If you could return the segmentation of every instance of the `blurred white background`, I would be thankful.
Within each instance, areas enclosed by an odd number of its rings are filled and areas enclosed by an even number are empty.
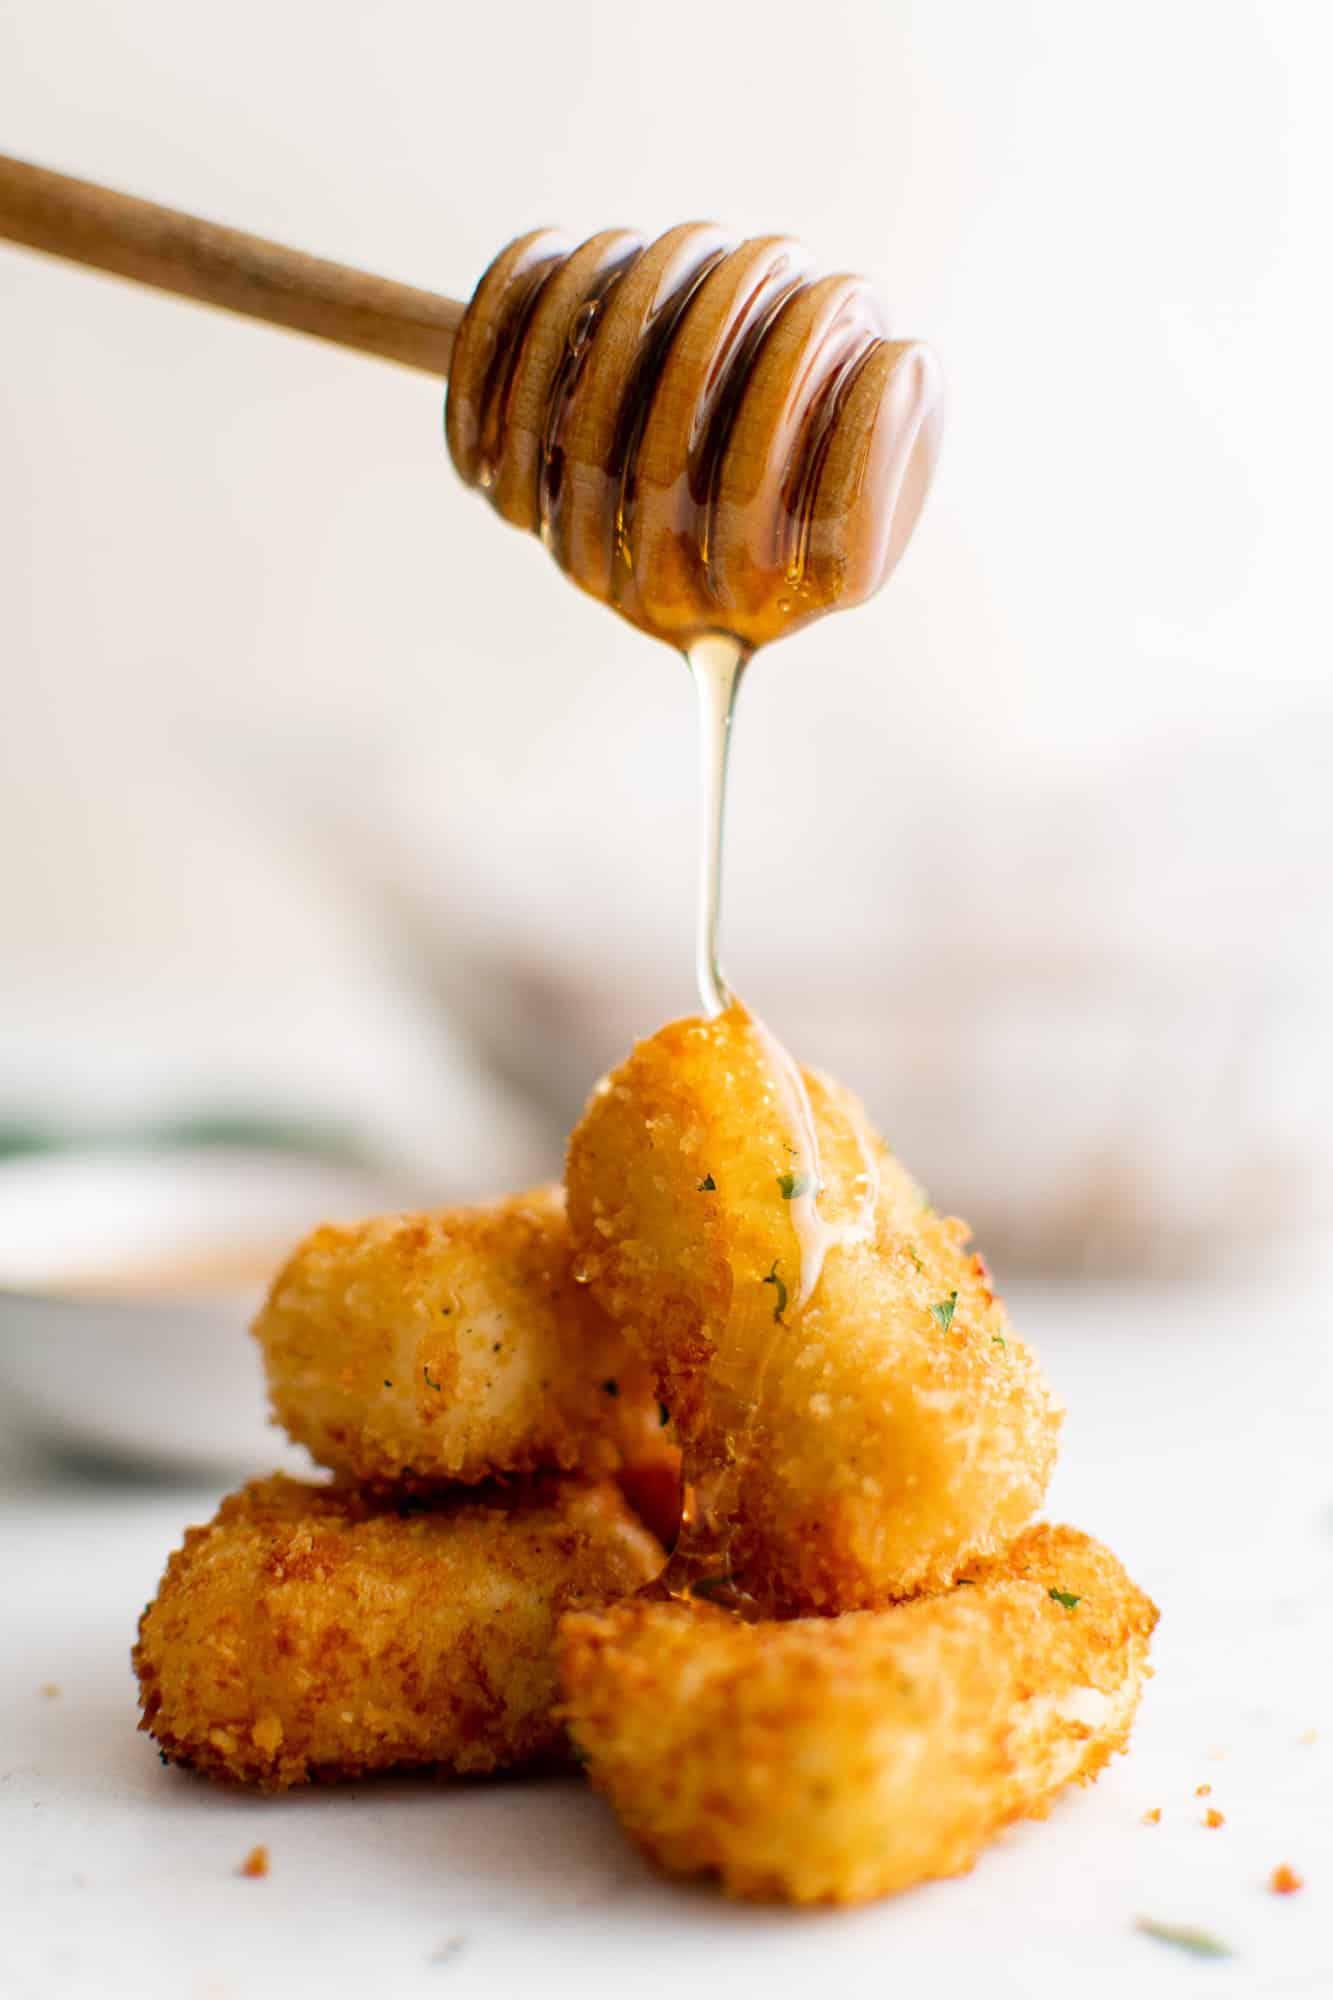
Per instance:
[[[507,239],[532,225],[661,227],[692,216],[802,235],[825,266],[866,269],[902,330],[936,342],[951,386],[942,469],[912,550],[881,599],[760,656],[742,700],[727,888],[726,958],[734,983],[798,1052],[858,1086],[913,1169],[1013,1264],[1184,1272],[1298,1255],[1330,1217],[1333,810],[1327,537],[1331,17],[1301,4],[752,4],[321,8],[306,0],[184,8],[165,0],[19,0],[0,16],[0,148],[459,296]],[[590,1082],[635,1036],[691,1005],[695,798],[691,697],[682,665],[572,591],[541,553],[460,488],[442,449],[439,394],[427,380],[0,247],[0,671],[0,1121],[84,1130],[225,1110],[335,1126],[444,1196],[545,1172]]]

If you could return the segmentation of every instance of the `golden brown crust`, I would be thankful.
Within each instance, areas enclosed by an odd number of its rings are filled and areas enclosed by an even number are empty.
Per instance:
[[[555,1690],[552,1646],[557,1616],[572,1605],[598,1605],[637,1589],[660,1570],[663,1552],[608,1481],[550,1479],[437,1508],[406,1501],[401,1509],[352,1493],[277,1477],[248,1486],[223,1502],[213,1522],[189,1530],[141,1621],[133,1661],[140,1685],[141,1723],[169,1758],[210,1774],[278,1789],[312,1778],[349,1777],[400,1765],[437,1765],[476,1774],[558,1752],[564,1735],[552,1714]]]
[[[770,1051],[740,1008],[711,1021],[681,1020],[644,1042],[594,1093],[570,1143],[566,1175],[574,1249],[597,1297],[651,1364],[685,1450],[685,1476],[731,1524],[725,1566],[765,1612],[830,1613],[878,1604],[949,1581],[967,1561],[1003,1548],[1039,1506],[1054,1463],[1059,1413],[1030,1350],[1015,1333],[961,1222],[935,1215],[848,1092],[810,1072],[803,1075],[819,1146],[819,1217],[834,1233],[817,1284],[803,1305],[801,1227],[812,1222],[791,1194],[799,1139]]]
[[[608,1471],[620,1461],[622,1432],[656,1407],[645,1372],[573,1274],[561,1191],[543,1188],[496,1204],[320,1227],[299,1246],[277,1278],[254,1328],[264,1356],[274,1417],[317,1461],[360,1483],[431,1487],[548,1470]]]
[[[1042,1814],[1062,1785],[1091,1778],[1126,1742],[1145,1675],[1156,1611],[1108,1551],[1073,1529],[1030,1528],[1006,1555],[974,1566],[970,1582],[884,1610],[752,1625],[707,1604],[635,1601],[563,1620],[558,1647],[564,1715],[594,1784],[608,1794],[628,1833],[658,1865],[673,1873],[713,1872],[735,1896],[854,1903],[969,1868],[984,1843],[1021,1815]]]

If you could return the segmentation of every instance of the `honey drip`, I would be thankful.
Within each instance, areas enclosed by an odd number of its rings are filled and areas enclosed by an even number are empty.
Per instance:
[[[880,1189],[876,1154],[863,1130],[855,1129],[863,1167],[852,1183],[853,1206],[836,1221],[827,1220],[819,1204],[824,1185],[816,1118],[802,1071],[770,1029],[733,997],[720,964],[720,919],[728,757],[737,695],[747,659],[746,649],[728,635],[712,634],[695,641],[686,654],[697,693],[700,751],[700,836],[696,971],[703,1012],[712,1021],[729,1014],[755,1046],[769,1118],[762,1121],[777,1138],[780,1173],[771,1173],[770,1148],[756,1136],[757,1188],[743,1190],[749,1199],[772,1188],[764,1209],[772,1211],[771,1269],[738,1274],[731,1309],[712,1364],[707,1423],[685,1454],[682,1527],[667,1570],[654,1590],[677,1598],[703,1596],[744,1616],[754,1609],[729,1575],[745,1465],[757,1445],[754,1432],[769,1370],[797,1316],[815,1294],[830,1249],[871,1239]],[[778,1291],[779,1273],[793,1272],[795,1283]]]
[[[843,1144],[832,1187],[825,1185],[817,1119],[805,1078],[777,1037],[738,1001],[730,1001],[720,1025],[749,1044],[750,1053],[736,1057],[758,1079],[754,1109],[754,1141],[742,1168],[730,1168],[726,1191],[741,1216],[748,1214],[725,1321],[709,1328],[713,1343],[703,1415],[685,1450],[682,1529],[661,1587],[675,1597],[702,1596],[742,1615],[757,1615],[732,1573],[747,1469],[755,1454],[768,1449],[762,1419],[769,1371],[807,1338],[800,1317],[815,1296],[829,1253],[872,1241],[877,1218],[880,1173],[873,1139],[857,1119],[842,1126],[860,1166],[853,1174]]]
[[[720,962],[720,927],[728,762],[736,700],[748,655],[727,635],[713,634],[694,642],[686,654],[697,692],[700,748],[700,824],[696,954],[696,977],[703,1011],[709,1019],[737,1007],[760,1045],[786,1132],[793,1191],[786,1205],[798,1242],[798,1278],[792,1299],[796,1310],[806,1305],[816,1288],[827,1252],[834,1244],[866,1241],[873,1229],[879,1183],[874,1151],[860,1134],[863,1162],[862,1191],[855,1216],[837,1224],[827,1223],[818,1208],[822,1182],[817,1131],[809,1096],[799,1067],[767,1025],[734,999]]]
[[[880,1186],[878,1165],[872,1146],[858,1124],[856,1135],[863,1164],[856,1183],[860,1190],[856,1211],[843,1222],[827,1223],[820,1210],[819,1199],[823,1186],[817,1129],[809,1096],[799,1065],[761,1020],[750,1015],[750,1028],[763,1046],[769,1071],[782,1099],[793,1162],[794,1190],[787,1204],[799,1245],[798,1281],[793,1294],[793,1309],[801,1310],[815,1293],[828,1251],[838,1245],[852,1245],[869,1241],[873,1235]]]
[[[696,953],[696,978],[705,1015],[716,1018],[733,1002],[720,962],[720,921],[728,759],[736,702],[747,657],[740,645],[726,634],[702,636],[687,649],[686,657],[694,680],[698,704],[700,755],[700,823]]]
[[[804,251],[782,236],[733,243],[714,227],[694,223],[646,244],[626,230],[608,230],[577,247],[553,231],[537,231],[507,247],[482,278],[460,328],[451,365],[445,428],[455,468],[512,524],[536,534],[571,581],[639,627],[684,651],[696,686],[702,751],[697,977],[704,1014],[714,1022],[732,1008],[757,1047],[768,1134],[756,1143],[751,1207],[764,1184],[773,1209],[772,1267],[740,1276],[712,1364],[706,1429],[686,1453],[686,1508],[679,1543],[660,1587],[674,1595],[703,1592],[746,1609],[726,1580],[738,1489],[769,1369],[795,1318],[814,1297],[829,1249],[864,1239],[873,1227],[878,1190],[873,1149],[863,1142],[864,1183],[851,1214],[825,1221],[817,1126],[801,1071],[767,1028],[734,1001],[720,964],[719,929],[728,752],[739,684],[752,652],[826,612],[863,602],[892,571],[920,512],[937,448],[941,378],[923,343],[891,340],[877,304],[858,278],[812,278]],[[771,1168],[775,1144],[786,1194],[776,1201]]]
[[[775,1035],[733,996],[721,966],[720,927],[728,762],[737,697],[748,658],[747,649],[730,634],[712,633],[698,637],[685,651],[696,690],[700,749],[700,818],[696,974],[703,1012],[711,1021],[731,1012],[755,1044],[779,1142],[787,1193],[773,1207],[771,1279],[753,1271],[738,1285],[724,1335],[713,1362],[709,1417],[704,1431],[685,1454],[681,1529],[667,1569],[653,1591],[676,1598],[703,1597],[740,1615],[753,1615],[754,1606],[730,1575],[744,1468],[757,1445],[754,1430],[769,1370],[792,1324],[816,1291],[830,1248],[868,1240],[874,1228],[879,1182],[875,1152],[859,1128],[856,1135],[864,1165],[853,1186],[855,1208],[836,1223],[826,1220],[820,1206],[823,1178],[816,1120],[802,1071]],[[783,1267],[796,1275],[791,1291],[775,1289]],[[763,1282],[774,1284],[771,1301]]]

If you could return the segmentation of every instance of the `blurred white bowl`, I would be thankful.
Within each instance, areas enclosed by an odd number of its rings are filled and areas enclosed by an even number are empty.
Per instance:
[[[157,1471],[256,1474],[280,1465],[299,1470],[309,1462],[269,1426],[259,1356],[247,1330],[271,1272],[294,1240],[322,1219],[362,1214],[393,1205],[383,1182],[365,1170],[300,1154],[225,1146],[134,1151],[87,1149],[0,1162],[0,1377],[10,1421],[51,1447]]]

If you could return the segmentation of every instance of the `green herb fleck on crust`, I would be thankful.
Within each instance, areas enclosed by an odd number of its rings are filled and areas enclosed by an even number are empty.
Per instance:
[[[788,1201],[799,1198],[812,1191],[814,1184],[812,1176],[788,1171],[776,1177],[782,1199]]]
[[[710,1171],[697,1185],[697,1192],[711,1192],[716,1191],[716,1182]]]
[[[770,1272],[762,1281],[765,1285],[774,1285],[776,1292],[776,1301],[773,1313],[774,1322],[785,1325],[783,1318],[788,1302],[788,1288],[778,1272],[778,1260],[775,1259]]]
[[[1048,1596],[1067,1610],[1072,1611],[1081,1601],[1080,1596],[1056,1587],[1048,1587]]]
[[[947,1332],[950,1328],[953,1320],[959,1292],[955,1289],[946,1300],[931,1305],[929,1310],[942,1330]]]
[[[423,1365],[423,1376],[426,1383],[431,1389],[440,1394],[444,1386],[432,1378],[428,1365]]]
[[[612,1378],[609,1378],[601,1383],[601,1387],[604,1393],[612,1397],[617,1397],[619,1393],[618,1381]]]
[[[659,1424],[660,1427],[666,1427],[670,1419],[670,1414],[666,1404],[658,1400]]]

